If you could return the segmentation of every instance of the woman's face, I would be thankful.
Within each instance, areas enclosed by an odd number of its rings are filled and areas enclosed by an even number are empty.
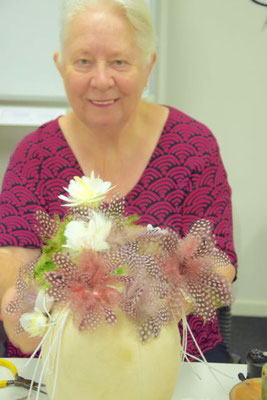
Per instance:
[[[136,44],[133,27],[119,13],[111,9],[102,7],[88,10],[75,16],[68,24],[63,50],[62,64],[58,62],[57,54],[54,59],[63,78],[67,95],[74,112],[78,118],[90,129],[110,126],[123,127],[135,115],[143,91],[154,63],[155,56],[149,65],[145,64],[143,54]]]

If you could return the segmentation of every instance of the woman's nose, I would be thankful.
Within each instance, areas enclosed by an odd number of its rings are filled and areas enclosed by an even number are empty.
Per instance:
[[[105,90],[109,89],[114,86],[114,79],[110,70],[108,66],[104,65],[100,64],[102,65],[96,65],[94,69],[92,78],[91,79],[91,86],[102,91],[107,91]]]

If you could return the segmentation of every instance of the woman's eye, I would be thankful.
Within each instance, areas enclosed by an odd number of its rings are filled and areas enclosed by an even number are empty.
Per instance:
[[[125,61],[123,60],[115,60],[116,67],[117,66],[124,66],[125,65]]]
[[[81,65],[88,65],[89,64],[89,60],[85,59],[80,59],[79,61],[78,59],[78,64]]]

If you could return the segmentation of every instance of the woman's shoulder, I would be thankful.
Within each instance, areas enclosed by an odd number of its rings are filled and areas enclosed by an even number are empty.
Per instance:
[[[211,134],[213,135],[209,128],[206,125],[195,118],[176,108],[168,105],[169,106],[166,106],[169,110],[168,120],[166,122],[170,124],[174,127],[178,127],[182,126],[185,127],[183,128],[188,127],[188,132],[194,132],[194,131],[208,135]],[[187,131],[186,128],[185,131]]]
[[[33,143],[40,142],[47,139],[48,138],[54,138],[61,130],[59,125],[58,118],[54,120],[52,120],[43,124],[37,128],[33,131],[29,133],[21,140],[20,145],[24,145],[28,143]]]
[[[208,146],[212,150],[218,147],[217,141],[214,135],[210,129],[203,123],[191,116],[185,113],[178,109],[171,106],[167,106],[169,110],[168,118],[167,118],[164,129],[164,133],[171,136],[175,141],[186,144],[190,144],[195,146],[202,143],[207,149]]]
[[[13,159],[20,160],[24,159],[26,161],[29,156],[34,154],[39,157],[42,153],[42,149],[45,148],[47,152],[51,148],[55,142],[56,138],[60,139],[62,136],[61,130],[57,119],[54,120],[50,121],[43,124],[33,131],[27,134],[17,145],[11,157],[11,161]]]

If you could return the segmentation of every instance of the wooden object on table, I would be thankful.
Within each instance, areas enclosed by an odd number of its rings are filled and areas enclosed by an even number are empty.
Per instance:
[[[267,364],[266,362],[263,366],[262,371],[262,396],[261,400],[267,400]]]

